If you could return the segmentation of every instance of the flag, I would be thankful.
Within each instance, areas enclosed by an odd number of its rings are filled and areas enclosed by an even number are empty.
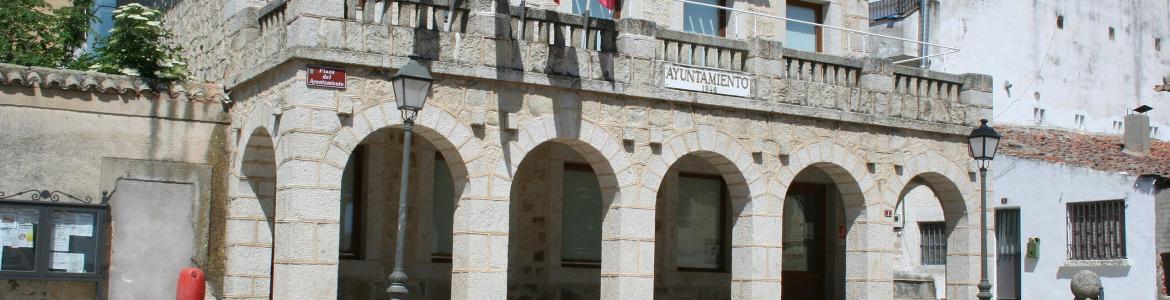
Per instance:
[[[615,9],[617,0],[598,0],[599,4],[600,4],[604,7],[612,11],[613,10]]]

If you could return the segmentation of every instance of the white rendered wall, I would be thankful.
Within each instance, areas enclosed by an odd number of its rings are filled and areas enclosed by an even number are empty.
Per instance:
[[[935,2],[940,7],[937,18],[932,19],[933,36],[931,41],[960,48],[961,52],[932,60],[932,70],[954,73],[989,73],[994,79],[994,122],[1035,125],[1034,108],[1046,109],[1044,121],[1037,125],[1079,129],[1075,115],[1086,115],[1083,129],[1089,132],[1120,133],[1114,126],[1114,121],[1120,122],[1128,111],[1143,104],[1153,106],[1150,125],[1159,127],[1157,139],[1170,139],[1170,92],[1154,92],[1153,86],[1162,82],[1163,76],[1170,76],[1170,29],[1168,2],[1163,0],[1118,1],[1016,0],[951,0]],[[1064,15],[1063,29],[1057,29],[1057,15]],[[1162,50],[1155,50],[1154,39],[1160,37]],[[1109,37],[1110,26],[1116,32],[1112,41]],[[1004,82],[1012,84],[1009,97]],[[910,34],[916,35],[916,30],[905,30]]]
[[[1154,198],[1149,184],[1141,184],[1137,177],[1118,173],[1105,172],[1047,162],[1000,156],[995,159],[988,175],[992,187],[987,204],[992,208],[1019,208],[1021,221],[1021,246],[1026,247],[1027,238],[1041,238],[1039,259],[1022,258],[1023,267],[1021,274],[1024,299],[1072,299],[1069,285],[1071,277],[1080,270],[1088,269],[1100,274],[1107,299],[1157,299],[1156,260],[1154,237]],[[1066,207],[1069,202],[1126,199],[1126,247],[1129,266],[1066,267]],[[994,235],[989,235],[989,264],[994,269]],[[994,213],[988,212],[989,226],[994,223]],[[990,277],[996,275],[996,270],[989,270]],[[1003,198],[1007,198],[1006,205],[999,202]],[[997,282],[991,278],[993,286]]]
[[[921,239],[920,222],[941,222],[945,221],[940,201],[933,193],[928,186],[922,185],[913,189],[904,196],[898,210],[901,216],[902,229],[898,235],[898,239],[895,244],[899,247],[896,270],[906,273],[915,274],[926,274],[934,278],[935,295],[939,298],[946,298],[946,265],[923,265],[921,259]]]

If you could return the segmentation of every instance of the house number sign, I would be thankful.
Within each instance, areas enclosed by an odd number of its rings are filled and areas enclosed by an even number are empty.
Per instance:
[[[307,76],[306,85],[311,86],[344,89],[346,88],[346,72],[344,69],[314,66],[309,66],[307,70]]]
[[[669,64],[664,65],[664,85],[669,88],[718,94],[745,97],[750,97],[751,76],[742,74]]]

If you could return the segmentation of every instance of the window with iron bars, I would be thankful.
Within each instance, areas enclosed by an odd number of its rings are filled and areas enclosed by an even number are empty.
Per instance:
[[[1125,235],[1125,205],[1124,200],[1109,200],[1105,201],[1071,203],[1067,204],[1067,235],[1068,243],[1067,256],[1069,260],[1093,260],[1122,259],[1126,258]]]
[[[921,265],[946,265],[946,259],[947,246],[946,235],[946,229],[945,222],[920,222],[919,225],[921,236],[920,242],[921,246]]]

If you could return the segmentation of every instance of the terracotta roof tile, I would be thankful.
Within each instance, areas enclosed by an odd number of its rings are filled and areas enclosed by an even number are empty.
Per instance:
[[[227,100],[222,85],[207,83],[174,83],[155,89],[145,81],[139,78],[130,76],[37,67],[33,67],[0,63],[0,85],[9,85],[81,91],[94,93],[133,94],[146,96],[150,99],[161,100],[222,102]]]
[[[1004,137],[999,150],[1001,154],[1017,157],[1063,163],[1104,171],[1125,172],[1132,175],[1157,175],[1170,178],[1170,143],[1152,139],[1150,153],[1141,157],[1123,152],[1123,141],[1120,135],[1084,133],[1060,129],[1000,125],[997,129]]]

